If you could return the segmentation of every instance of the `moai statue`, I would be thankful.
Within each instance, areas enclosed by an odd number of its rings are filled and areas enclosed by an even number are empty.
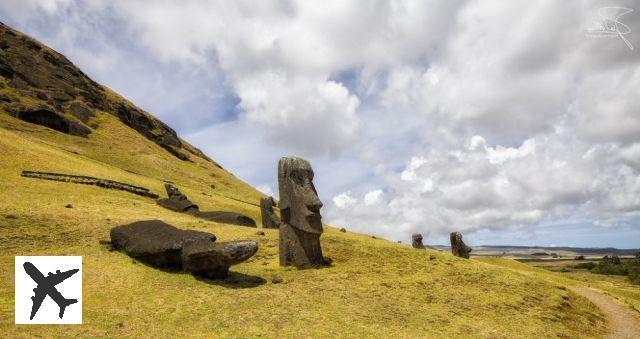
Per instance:
[[[178,188],[168,183],[165,183],[165,189],[169,198],[165,198],[157,200],[158,204],[164,207],[175,211],[182,212],[196,213],[199,209],[197,205],[190,201],[186,196],[187,195],[182,194]]]
[[[280,266],[286,266],[293,265],[299,268],[324,265],[325,261],[322,254],[319,240],[323,230],[320,213],[320,209],[323,205],[320,200],[313,184],[314,173],[308,161],[294,157],[282,157],[278,164],[278,180],[280,200],[279,204],[282,220],[279,230],[279,250]]]
[[[423,238],[423,236],[422,235],[418,233],[414,233],[413,235],[412,233],[412,247],[418,249],[424,249],[424,246],[422,242]]]
[[[260,205],[262,218],[263,228],[279,228],[281,222],[279,218],[275,214],[273,209],[276,205],[275,201],[273,197],[263,197],[260,201]]]
[[[451,248],[453,255],[464,258],[469,258],[469,253],[473,250],[465,244],[462,239],[462,234],[458,232],[453,232],[450,234]]]

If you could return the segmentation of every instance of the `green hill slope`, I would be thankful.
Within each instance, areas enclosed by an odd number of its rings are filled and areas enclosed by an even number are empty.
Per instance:
[[[261,193],[238,179],[175,135],[167,126],[105,88],[95,84],[61,56],[20,33],[3,26],[0,40],[0,191],[3,197],[0,203],[0,331],[6,337],[110,336],[162,337],[191,336],[276,337],[504,337],[599,337],[607,328],[601,313],[588,302],[555,283],[483,262],[456,258],[447,253],[430,250],[416,250],[407,246],[327,227],[321,241],[325,254],[334,260],[331,268],[300,270],[278,266],[278,232],[266,229],[264,236],[255,235],[257,229],[214,223],[163,209],[152,199],[117,190],[21,177],[21,170],[29,170],[93,176],[145,187],[164,197],[163,182],[171,181],[204,210],[229,210],[249,215],[260,223],[258,203]],[[99,244],[113,226],[145,219],[160,219],[178,227],[208,231],[216,234],[219,240],[257,239],[261,248],[248,262],[232,267],[231,277],[222,281],[205,281],[186,274],[170,273],[154,269]],[[16,255],[83,255],[83,325],[30,326],[14,325],[14,259]],[[274,277],[282,278],[282,283],[272,283]]]

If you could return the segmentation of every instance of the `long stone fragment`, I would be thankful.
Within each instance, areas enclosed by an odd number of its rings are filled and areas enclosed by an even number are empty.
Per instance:
[[[111,180],[92,177],[57,173],[30,171],[24,170],[21,174],[22,177],[33,178],[55,181],[79,184],[92,185],[109,189],[121,190],[138,195],[157,199],[158,195],[145,188]]]

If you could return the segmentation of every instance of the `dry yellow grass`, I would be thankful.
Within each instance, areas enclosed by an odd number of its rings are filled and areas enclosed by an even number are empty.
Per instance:
[[[120,191],[19,177],[22,169],[79,174],[111,179],[146,187],[163,195],[163,180],[171,180],[204,210],[231,210],[247,214],[260,222],[258,207],[222,197],[213,193],[257,203],[261,193],[212,164],[196,158],[194,163],[180,161],[108,115],[99,115],[95,121],[100,127],[87,139],[69,136],[41,127],[24,123],[0,113],[0,191],[3,195],[0,211],[0,333],[8,337],[117,336],[146,337],[475,337],[507,338],[530,337],[599,337],[606,329],[602,314],[585,300],[562,287],[563,281],[553,281],[489,263],[456,258],[447,253],[429,250],[422,251],[362,234],[344,233],[328,226],[321,240],[325,255],[333,259],[333,266],[321,269],[300,270],[279,267],[277,253],[278,231],[264,229],[265,236],[255,235],[256,229],[213,223],[163,209],[150,199]],[[122,253],[110,252],[97,241],[106,239],[112,226],[145,219],[160,219],[176,226],[213,232],[222,241],[251,238],[259,241],[259,252],[246,263],[232,267],[232,276],[224,281],[202,281],[188,274],[168,273],[134,261]],[[83,325],[31,326],[13,325],[14,255],[83,255]],[[279,285],[270,282],[276,275],[284,280]],[[6,214],[16,215],[17,219],[5,219]],[[74,208],[63,208],[70,202]]]

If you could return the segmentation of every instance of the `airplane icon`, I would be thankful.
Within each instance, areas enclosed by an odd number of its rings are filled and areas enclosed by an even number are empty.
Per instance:
[[[49,273],[46,277],[30,262],[25,262],[23,265],[26,273],[37,283],[37,287],[33,289],[35,295],[31,297],[33,304],[30,317],[31,321],[39,309],[44,299],[48,295],[53,299],[60,308],[59,317],[62,319],[66,307],[72,304],[77,303],[78,299],[67,299],[54,287],[79,271],[79,269],[74,269],[63,272],[57,270],[55,274]]]

